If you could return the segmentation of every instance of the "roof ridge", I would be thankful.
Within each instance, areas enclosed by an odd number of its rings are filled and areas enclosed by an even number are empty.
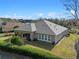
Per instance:
[[[45,23],[50,29],[54,34],[55,36],[55,34],[50,27],[46,22],[48,20],[43,20]],[[48,22],[50,22],[49,20]]]
[[[33,31],[36,31],[36,27],[35,23],[30,23],[31,27],[32,32]]]

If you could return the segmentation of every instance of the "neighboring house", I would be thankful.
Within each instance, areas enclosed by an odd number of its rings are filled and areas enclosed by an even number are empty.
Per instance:
[[[13,21],[11,22],[4,22],[2,26],[2,31],[5,32],[9,32],[14,30],[14,27],[17,27],[15,26],[19,27],[22,23],[17,22]]]
[[[2,24],[3,22],[0,18],[0,27],[2,27]]]
[[[59,25],[58,25],[46,20],[38,20],[37,22],[33,23],[28,23],[22,24],[19,28],[15,29],[15,32],[20,34],[17,35],[21,35],[23,37],[27,38],[27,40],[29,39],[33,40],[36,39],[42,41],[53,43],[56,43],[66,35],[68,34],[68,29]]]
[[[3,22],[0,18],[0,32],[2,32],[2,24]]]

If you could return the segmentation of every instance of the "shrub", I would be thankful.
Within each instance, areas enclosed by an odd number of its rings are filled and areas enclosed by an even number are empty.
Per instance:
[[[27,55],[33,58],[34,59],[62,59],[58,57],[54,55],[53,55],[48,51],[47,50],[36,47],[35,47],[31,45],[25,45],[18,47],[18,51],[19,50],[21,54]]]
[[[29,39],[26,40],[31,41],[30,37]]]
[[[70,33],[69,33],[65,36],[68,37],[70,36]]]
[[[77,32],[75,29],[71,29],[69,32],[73,34]]]
[[[18,54],[21,55],[23,55],[28,56],[33,58],[31,59],[63,59],[61,58],[56,56],[50,53],[49,51],[45,50],[35,47],[31,46],[32,45],[28,45],[16,46],[16,45],[11,47],[9,46],[10,47],[6,46],[1,46],[0,44],[0,49],[3,51],[5,51]]]
[[[11,43],[17,45],[22,45],[23,44],[23,40],[18,36],[13,36],[11,39]]]
[[[37,38],[34,38],[33,41],[37,41]]]

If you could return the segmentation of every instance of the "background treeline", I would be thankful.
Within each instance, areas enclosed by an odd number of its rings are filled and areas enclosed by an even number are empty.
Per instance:
[[[79,20],[69,19],[63,19],[65,18],[59,19],[54,19],[50,18],[50,19],[45,18],[33,19],[17,19],[5,18],[0,18],[2,20],[5,22],[8,22],[13,21],[25,23],[30,22],[28,23],[35,22],[38,20],[48,20],[54,23],[61,25],[65,27],[68,27],[70,30],[71,27],[75,28],[79,28]]]

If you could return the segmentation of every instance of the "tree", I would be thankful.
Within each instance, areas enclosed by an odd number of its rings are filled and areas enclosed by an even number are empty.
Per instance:
[[[72,16],[76,19],[74,20],[78,20],[78,17],[79,13],[78,15],[79,9],[79,0],[61,0],[63,1],[63,5],[64,5],[67,11],[70,11],[68,12],[72,14]]]

